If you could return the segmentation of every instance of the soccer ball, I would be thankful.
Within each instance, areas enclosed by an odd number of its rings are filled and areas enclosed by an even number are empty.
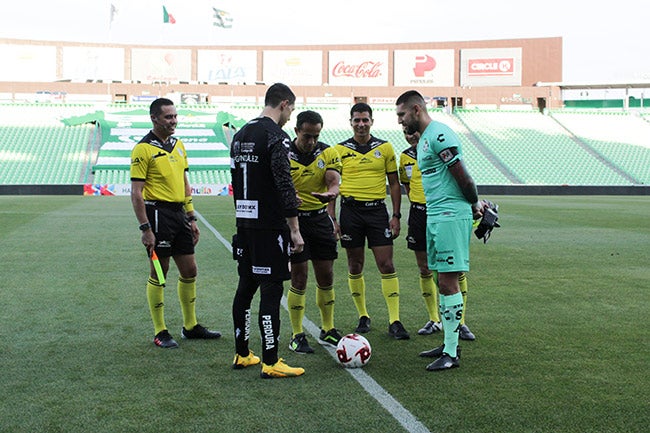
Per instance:
[[[347,334],[341,338],[337,346],[336,352],[340,364],[347,368],[357,368],[365,366],[369,362],[371,355],[371,348],[370,344],[366,338],[357,334]]]

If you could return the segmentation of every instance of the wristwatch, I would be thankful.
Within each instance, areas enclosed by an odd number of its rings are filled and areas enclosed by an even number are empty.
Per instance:
[[[147,222],[140,225],[139,224],[139,228],[141,231],[145,231],[152,228],[149,222]]]
[[[397,212],[399,213],[393,213],[393,215],[392,216],[398,219],[401,219],[402,215],[401,216],[401,212]]]

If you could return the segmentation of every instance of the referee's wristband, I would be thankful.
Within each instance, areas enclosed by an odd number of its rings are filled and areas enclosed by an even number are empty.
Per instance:
[[[145,231],[151,229],[151,224],[148,222],[139,225],[139,230],[144,232]]]
[[[187,215],[187,220],[190,221],[197,221],[197,217],[194,215]]]

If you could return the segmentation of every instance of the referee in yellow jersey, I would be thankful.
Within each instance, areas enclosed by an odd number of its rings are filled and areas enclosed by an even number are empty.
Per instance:
[[[150,104],[150,117],[154,128],[133,148],[131,155],[131,200],[141,233],[141,240],[149,255],[155,250],[165,277],[169,268],[170,256],[174,259],[179,272],[177,290],[183,317],[182,337],[189,339],[216,339],[222,335],[218,332],[209,330],[197,323],[195,309],[197,265],[195,259],[195,246],[199,239],[199,232],[192,202],[191,190],[187,175],[188,167],[187,155],[182,141],[172,136],[177,126],[177,112],[172,100],[160,97]],[[152,262],[150,260],[150,273],[146,288],[147,299],[154,327],[154,343],[161,348],[177,348],[178,344],[169,333],[164,319],[164,285],[159,280]]]
[[[289,157],[293,182],[301,203],[298,209],[299,228],[304,242],[303,252],[291,255],[291,286],[287,298],[292,330],[292,338],[289,345],[290,350],[299,353],[313,353],[303,329],[303,320],[305,312],[309,262],[311,261],[316,282],[316,299],[321,319],[320,342],[336,347],[341,337],[334,324],[335,291],[333,285],[333,264],[338,255],[338,245],[334,223],[335,217],[335,201],[339,193],[341,163],[339,155],[333,147],[319,141],[323,120],[321,115],[315,111],[307,110],[298,114],[295,130],[296,136],[289,148]]]
[[[396,157],[391,143],[373,136],[369,133],[373,123],[371,107],[365,103],[357,103],[350,109],[350,123],[354,132],[354,136],[335,146],[341,158],[342,165],[340,193],[341,208],[339,221],[341,246],[346,250],[348,262],[348,284],[360,319],[355,332],[365,333],[370,331],[370,316],[366,307],[366,287],[363,272],[365,257],[364,249],[366,240],[373,253],[377,267],[381,275],[381,290],[388,308],[388,334],[399,340],[411,338],[399,318],[399,283],[393,262],[393,239],[399,236],[401,195]],[[385,202],[387,178],[392,202],[392,215],[389,217]]]

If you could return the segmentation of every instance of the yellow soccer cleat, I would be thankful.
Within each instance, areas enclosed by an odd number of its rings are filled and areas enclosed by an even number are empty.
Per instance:
[[[269,365],[262,363],[262,370],[260,376],[263,378],[279,378],[296,377],[304,374],[305,370],[299,367],[290,367],[280,358],[275,364]]]
[[[252,351],[249,351],[249,354],[245,357],[238,354],[235,355],[233,363],[233,369],[242,369],[251,366],[259,364],[261,361],[259,357],[254,355]]]

